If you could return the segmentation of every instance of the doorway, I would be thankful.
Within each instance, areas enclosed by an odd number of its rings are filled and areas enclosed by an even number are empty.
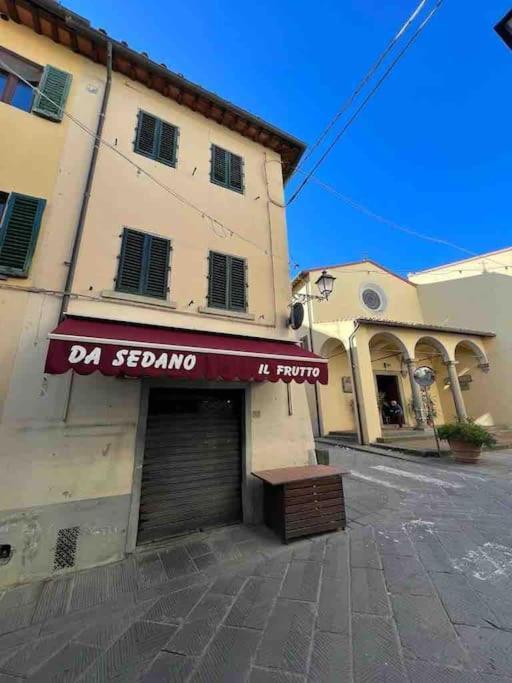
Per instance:
[[[154,388],[150,390],[146,430],[138,531],[138,545],[159,541],[174,536],[216,526],[238,522],[242,520],[242,421],[243,391],[233,391]]]
[[[405,414],[405,409],[402,402],[398,376],[393,374],[376,374],[376,381],[380,415],[382,424],[396,423],[396,420],[394,420],[387,414],[386,407],[393,400],[398,402]]]

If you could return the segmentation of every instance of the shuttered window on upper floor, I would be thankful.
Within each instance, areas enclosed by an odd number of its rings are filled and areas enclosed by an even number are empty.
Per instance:
[[[28,275],[33,255],[36,245],[43,212],[47,200],[16,193],[0,193],[0,273],[16,277],[24,277]]]
[[[240,258],[216,252],[210,252],[209,261],[208,303],[209,307],[245,312],[247,305],[247,284],[246,263],[245,259]]]
[[[211,181],[216,184],[220,185],[238,192],[243,193],[244,187],[243,158],[215,145],[211,146]]]
[[[42,67],[27,60],[20,56],[15,54],[4,48],[0,48],[0,101],[27,112],[58,122],[62,120],[65,107],[72,79],[72,75],[51,65]]]
[[[116,282],[116,290],[131,293],[158,298],[167,298],[171,244],[168,239],[131,229],[125,228],[122,234],[122,240],[118,271]]]
[[[138,112],[138,119],[136,135],[134,146],[134,151],[138,153],[175,168],[177,159],[177,151],[179,131],[177,127],[141,110]]]

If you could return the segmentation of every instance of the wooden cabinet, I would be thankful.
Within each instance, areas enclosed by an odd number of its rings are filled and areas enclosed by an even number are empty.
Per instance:
[[[264,517],[266,525],[273,529],[287,542],[291,539],[313,534],[345,528],[346,521],[342,478],[343,472],[334,467],[318,465],[304,467],[293,467],[257,472],[253,474],[264,482]]]

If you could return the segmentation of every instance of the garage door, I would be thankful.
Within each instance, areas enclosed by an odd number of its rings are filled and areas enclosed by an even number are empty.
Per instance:
[[[143,467],[138,536],[138,543],[143,544],[208,527],[240,521],[242,516],[241,497],[241,424],[242,392],[154,389],[150,391]]]

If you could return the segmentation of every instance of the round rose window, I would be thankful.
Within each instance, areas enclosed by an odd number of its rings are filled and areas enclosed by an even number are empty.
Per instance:
[[[367,308],[376,311],[382,308],[382,302],[380,294],[376,291],[372,289],[365,289],[362,293],[363,302]]]

